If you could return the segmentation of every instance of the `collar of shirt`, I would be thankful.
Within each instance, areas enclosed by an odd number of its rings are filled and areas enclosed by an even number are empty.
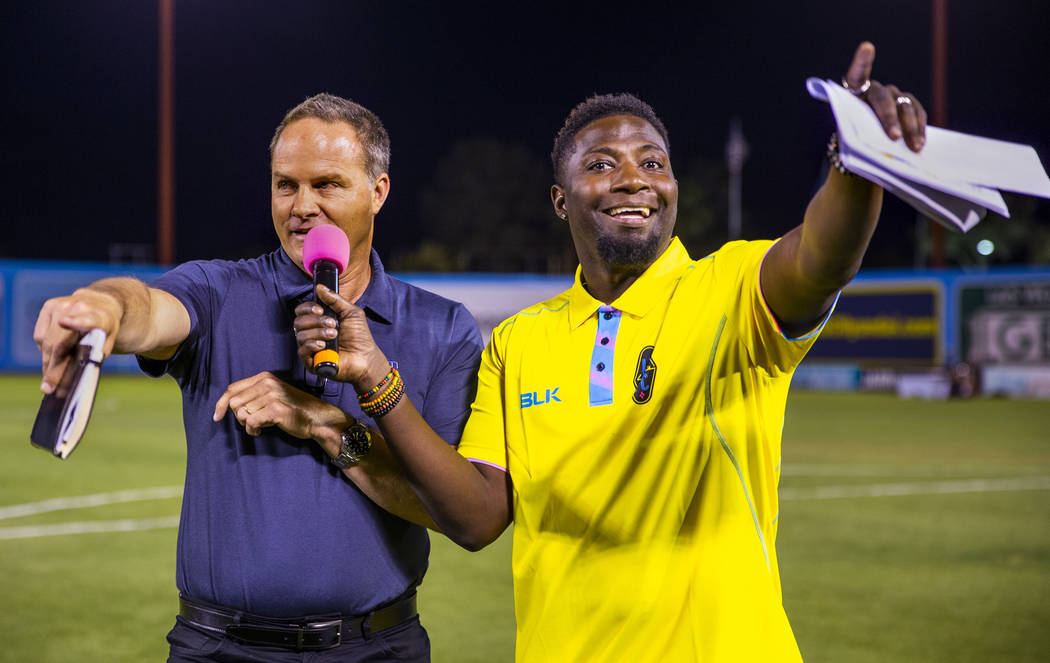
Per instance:
[[[679,239],[675,236],[665,250],[620,297],[611,303],[612,307],[635,317],[642,317],[655,305],[664,299],[663,295],[669,283],[680,275],[681,268],[690,262],[691,258]],[[582,267],[577,267],[575,279],[569,295],[569,321],[572,328],[580,326],[596,313],[603,303],[594,298],[584,287],[582,281]]]
[[[391,324],[394,316],[395,301],[390,280],[374,247],[370,254],[371,277],[369,283],[361,297],[354,303],[363,309],[369,318],[387,324]],[[312,278],[297,266],[281,248],[276,251],[275,268],[275,281],[279,296],[288,303],[290,310],[295,308],[298,304],[311,298],[313,287]]]

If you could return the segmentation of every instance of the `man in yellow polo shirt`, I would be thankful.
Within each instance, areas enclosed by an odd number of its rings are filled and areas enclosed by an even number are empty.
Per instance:
[[[554,142],[552,206],[569,224],[580,263],[571,289],[516,315],[497,327],[483,356],[476,399],[457,453],[427,430],[414,406],[403,398],[374,418],[425,508],[440,529],[468,550],[484,547],[514,521],[513,567],[519,662],[755,662],[802,660],[783,609],[775,548],[782,427],[789,379],[830,313],[839,292],[858,270],[880,212],[882,189],[845,171],[829,146],[830,174],[807,208],[802,223],[777,241],[733,242],[702,260],[692,260],[673,234],[678,190],[671,166],[667,130],[649,106],[628,94],[591,97],[573,110]],[[869,79],[875,48],[866,42],[858,48],[844,82],[873,106],[890,138],[902,137],[917,152],[923,144],[925,114],[915,98]],[[363,313],[324,290],[321,295],[342,317],[340,379],[352,381],[366,400],[397,377],[368,336]],[[317,311],[296,318],[304,360],[326,336]]]
[[[497,328],[483,357],[478,396],[458,451],[473,462],[506,469],[514,489],[514,569],[519,661],[797,661],[798,652],[782,608],[775,553],[780,436],[790,375],[815,336],[792,340],[784,336],[760,294],[759,267],[772,242],[734,242],[701,261],[691,260],[677,238],[610,306],[593,297],[582,283],[580,271],[571,290],[522,312]],[[623,103],[621,98],[597,99],[590,105]]]

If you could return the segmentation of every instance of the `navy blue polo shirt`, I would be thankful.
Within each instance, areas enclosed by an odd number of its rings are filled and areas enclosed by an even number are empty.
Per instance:
[[[188,309],[192,329],[174,357],[164,363],[139,357],[140,366],[150,375],[172,374],[182,390],[187,449],[187,470],[177,548],[176,585],[185,596],[264,615],[299,616],[325,613],[362,614],[396,598],[422,582],[430,544],[425,529],[382,511],[335,468],[315,441],[297,439],[272,426],[256,437],[247,435],[230,412],[219,422],[212,421],[215,404],[230,383],[267,370],[301,390],[317,389],[318,379],[307,373],[297,355],[293,328],[294,308],[312,295],[312,280],[281,249],[253,260],[188,262],[168,272],[150,285],[173,294]],[[457,444],[474,396],[482,340],[472,315],[461,305],[388,276],[375,251],[371,253],[372,279],[357,304],[365,310],[376,343],[404,377],[406,393],[428,423],[447,443]],[[364,421],[353,386],[330,381],[319,396]]]

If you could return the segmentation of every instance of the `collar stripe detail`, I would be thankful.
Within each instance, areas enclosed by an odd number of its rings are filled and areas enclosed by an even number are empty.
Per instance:
[[[598,308],[597,315],[597,331],[589,369],[589,402],[590,406],[608,405],[613,403],[613,371],[615,355],[615,347],[619,324],[621,319],[621,311],[607,305],[603,305]]]

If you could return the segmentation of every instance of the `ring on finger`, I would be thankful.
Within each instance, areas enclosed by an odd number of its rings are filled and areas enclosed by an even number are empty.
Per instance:
[[[856,96],[862,96],[867,93],[871,86],[871,82],[870,79],[866,79],[860,87],[854,88],[849,85],[845,77],[842,77],[841,82],[842,86],[852,94]]]
[[[896,103],[899,105],[912,105],[912,101],[910,97],[904,95],[896,96]]]
[[[251,414],[252,416],[252,411],[246,406],[243,406],[244,411],[250,416]]]

